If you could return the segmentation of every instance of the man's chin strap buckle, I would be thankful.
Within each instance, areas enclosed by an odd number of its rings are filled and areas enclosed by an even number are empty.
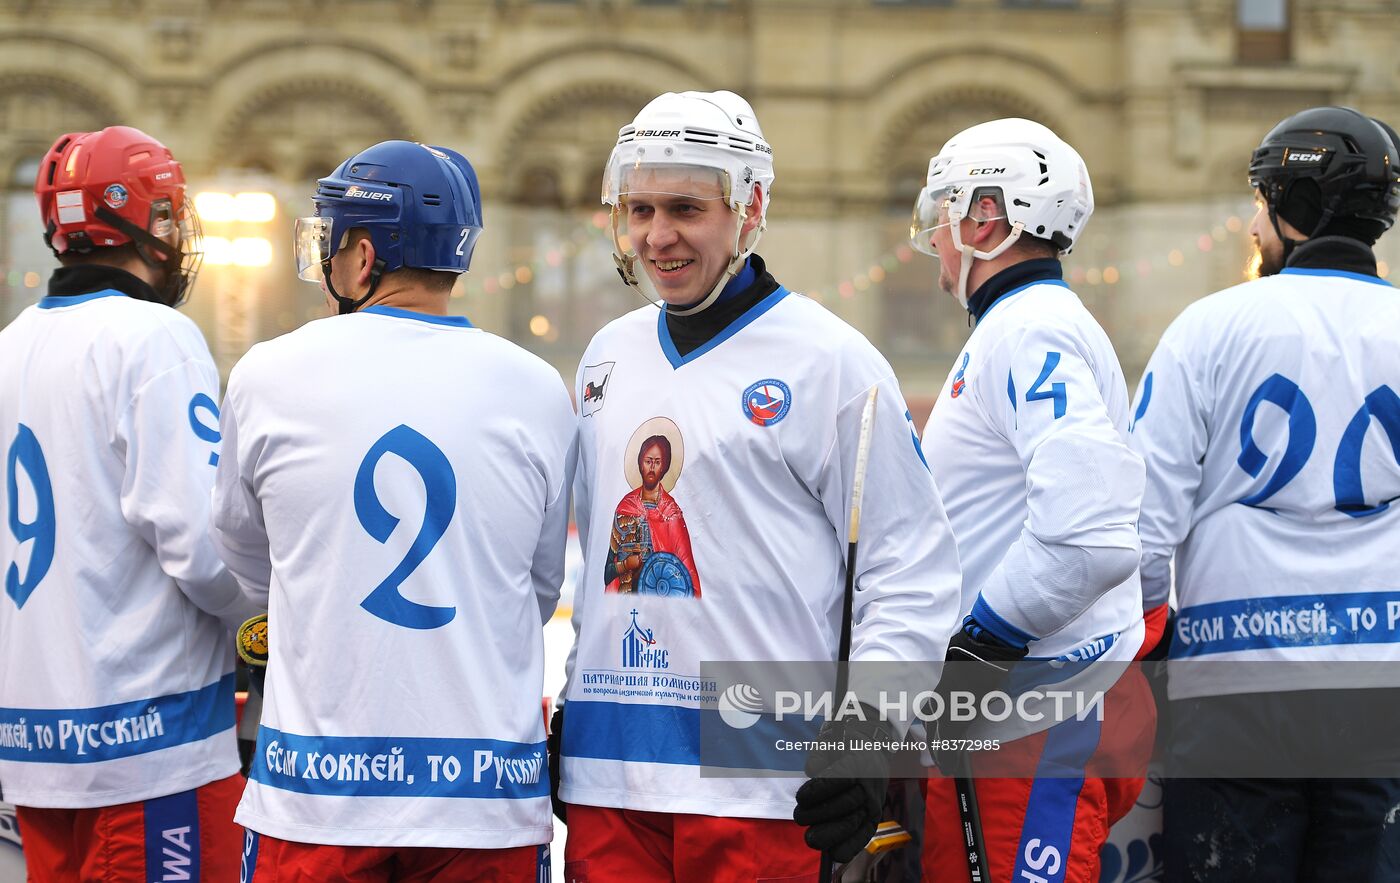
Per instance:
[[[629,286],[636,287],[638,284],[635,267],[636,261],[636,256],[631,254],[624,257],[614,253],[613,256],[617,270],[623,282]]]
[[[328,292],[337,304],[339,315],[347,315],[355,312],[367,302],[375,293],[382,278],[386,265],[384,259],[376,258],[371,270],[370,283],[366,294],[361,298],[357,300],[341,296],[335,289],[331,279],[331,259],[327,257],[321,261],[322,276]]]

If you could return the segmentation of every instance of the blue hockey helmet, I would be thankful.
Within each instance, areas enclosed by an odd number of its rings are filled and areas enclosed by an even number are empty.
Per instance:
[[[329,176],[320,180],[313,198],[316,216],[297,219],[295,236],[298,276],[309,281],[324,282],[345,313],[352,311],[372,295],[381,275],[404,267],[456,273],[466,272],[482,225],[481,196],[475,171],[463,155],[447,148],[396,140],[381,142],[347,159]],[[369,293],[359,301],[348,301],[329,287],[329,262],[354,228],[365,228],[377,256]]]

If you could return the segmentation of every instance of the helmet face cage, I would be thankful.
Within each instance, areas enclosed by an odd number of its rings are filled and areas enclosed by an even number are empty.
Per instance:
[[[173,210],[171,200],[158,200],[152,203],[150,221],[146,232],[168,244],[172,232],[177,234],[176,249],[162,249],[167,253],[164,258],[148,245],[138,242],[137,250],[148,263],[162,266],[168,275],[162,294],[169,306],[178,307],[187,300],[202,264],[203,254],[202,230],[198,216],[187,199],[182,199],[178,210]]]

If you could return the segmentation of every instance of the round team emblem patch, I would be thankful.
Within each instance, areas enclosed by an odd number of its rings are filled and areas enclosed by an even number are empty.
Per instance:
[[[114,183],[108,186],[104,192],[104,201],[111,209],[119,209],[127,203],[128,199],[128,193],[126,189],[123,185]]]
[[[782,420],[788,413],[790,406],[790,389],[783,381],[775,379],[763,379],[749,386],[744,392],[742,405],[745,415],[755,424],[761,426],[770,426]]]

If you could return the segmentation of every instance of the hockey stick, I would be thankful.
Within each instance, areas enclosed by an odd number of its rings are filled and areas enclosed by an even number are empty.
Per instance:
[[[848,686],[848,669],[852,629],[857,550],[859,537],[861,505],[878,392],[878,385],[870,390],[862,412],[852,491],[841,627],[839,640],[834,708],[843,702]],[[834,862],[828,853],[824,851],[821,859],[819,883],[831,883],[834,869]]]
[[[984,883],[987,864],[985,844],[978,803],[973,781],[970,774],[971,761],[965,758],[963,762],[965,775],[955,777],[954,783],[967,851],[967,862],[971,883]]]

